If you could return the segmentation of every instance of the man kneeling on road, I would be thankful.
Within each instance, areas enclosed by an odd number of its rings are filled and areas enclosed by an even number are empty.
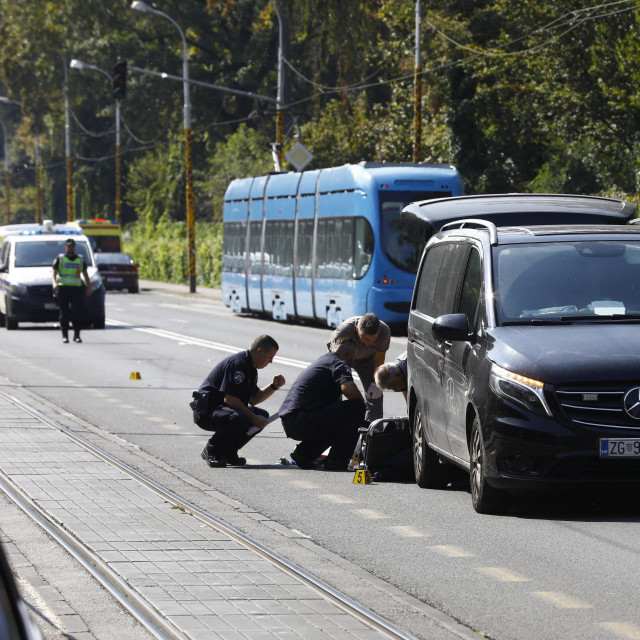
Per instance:
[[[280,409],[279,413],[286,435],[290,438],[301,441],[290,455],[295,464],[303,469],[346,470],[358,438],[358,429],[364,425],[365,404],[362,395],[353,380],[351,366],[357,350],[355,342],[348,338],[337,338],[331,345],[331,351],[321,356],[298,376],[288,393]],[[329,446],[330,451],[323,464],[316,467],[314,462]],[[342,393],[347,399],[341,402]]]
[[[246,463],[246,459],[238,456],[238,450],[248,443],[254,436],[268,424],[268,411],[254,407],[270,397],[274,392],[285,384],[285,378],[281,375],[274,376],[272,383],[261,389],[257,387],[258,369],[264,368],[273,361],[279,347],[276,341],[268,335],[262,335],[255,339],[248,350],[225,358],[216,365],[204,381],[197,392],[193,394],[195,399],[191,404],[194,422],[203,429],[216,432],[210,438],[201,455],[211,467],[241,466]]]

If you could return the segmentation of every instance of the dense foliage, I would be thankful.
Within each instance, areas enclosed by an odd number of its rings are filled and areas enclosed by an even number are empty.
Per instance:
[[[640,2],[636,0],[422,0],[422,161],[455,163],[465,178],[467,192],[533,191],[636,194],[640,135]],[[109,79],[94,71],[67,68],[72,57],[97,66],[111,75],[115,58],[125,58],[131,66],[182,75],[182,41],[175,26],[161,16],[130,9],[130,0],[0,0],[0,93],[22,104],[0,104],[0,116],[9,130],[12,219],[32,221],[35,204],[35,138],[38,134],[42,166],[40,183],[44,218],[66,219],[64,121],[65,67],[71,108],[74,209],[77,216],[114,215],[114,103]],[[284,25],[286,84],[285,151],[293,145],[297,135],[315,156],[311,168],[368,160],[398,162],[412,160],[415,2],[411,0],[276,0]],[[145,238],[166,227],[167,241],[177,241],[185,214],[185,179],[182,83],[130,70],[123,112],[124,222],[137,223],[130,237]],[[155,5],[185,30],[192,79],[276,98],[279,24],[271,0],[156,0]],[[231,179],[272,169],[271,145],[275,135],[275,103],[193,85],[191,89],[196,219],[202,223],[220,220],[223,191]],[[204,277],[206,252],[219,245],[219,230],[206,248],[199,241],[209,235],[198,226],[198,279],[214,283],[216,275]],[[157,239],[172,255],[171,279],[178,280],[184,276],[184,253]],[[152,262],[164,254],[159,247],[142,260],[144,276],[156,275]],[[139,256],[145,242],[134,244]]]

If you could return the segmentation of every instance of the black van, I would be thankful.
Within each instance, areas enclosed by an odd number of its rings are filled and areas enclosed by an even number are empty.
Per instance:
[[[427,234],[440,227],[426,246],[417,275],[408,324],[408,404],[413,436],[415,478],[420,487],[442,487],[450,477],[447,468],[451,463],[469,471],[473,507],[479,512],[495,513],[507,508],[510,492],[586,483],[640,484],[640,226],[626,224],[635,213],[633,205],[614,199],[579,196],[511,194],[492,196],[472,196],[412,203],[402,214],[424,223]]]

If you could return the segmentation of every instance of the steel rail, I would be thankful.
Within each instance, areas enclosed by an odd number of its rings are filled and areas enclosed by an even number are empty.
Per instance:
[[[255,540],[229,524],[184,499],[72,431],[42,413],[38,410],[10,394],[0,391],[0,395],[9,400],[45,424],[61,432],[78,444],[154,491],[169,502],[189,512],[203,522],[243,544],[269,560],[281,569],[319,592],[350,615],[393,640],[416,640],[415,636],[406,632],[284,557]],[[102,573],[96,574],[91,564],[105,569],[107,575],[115,577],[114,584],[120,583],[127,592],[132,590],[113,571],[88,549],[83,549],[81,555],[90,557],[90,561],[87,567],[99,580]],[[141,622],[146,618],[150,618],[155,626],[162,628],[149,604],[144,601],[139,603],[141,611],[129,609],[129,599],[123,595],[125,605]],[[57,524],[29,500],[33,507],[38,510],[53,529],[60,528]],[[63,530],[66,535],[63,539],[85,548],[83,544]],[[0,487],[6,492],[6,480],[0,471]],[[179,635],[157,636],[159,637],[184,638],[178,630]],[[135,592],[131,592],[133,601],[142,600]],[[76,557],[79,552],[70,551]],[[171,624],[169,630],[176,629]],[[39,519],[33,518],[40,524]]]

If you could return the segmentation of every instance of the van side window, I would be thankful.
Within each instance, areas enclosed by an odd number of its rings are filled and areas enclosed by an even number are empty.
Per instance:
[[[431,315],[435,317],[446,314],[453,313],[465,267],[470,249],[469,245],[451,242],[446,245],[446,251],[444,255],[438,279],[434,301],[434,309]]]
[[[419,287],[415,306],[418,311],[429,316],[433,315],[435,292],[440,269],[446,249],[446,245],[439,244],[429,249],[425,257],[420,274]]]
[[[470,327],[475,327],[477,311],[480,298],[480,293],[482,285],[482,269],[480,255],[476,249],[472,249],[467,265],[464,279],[462,285],[458,308],[458,312],[466,314],[468,318]]]

